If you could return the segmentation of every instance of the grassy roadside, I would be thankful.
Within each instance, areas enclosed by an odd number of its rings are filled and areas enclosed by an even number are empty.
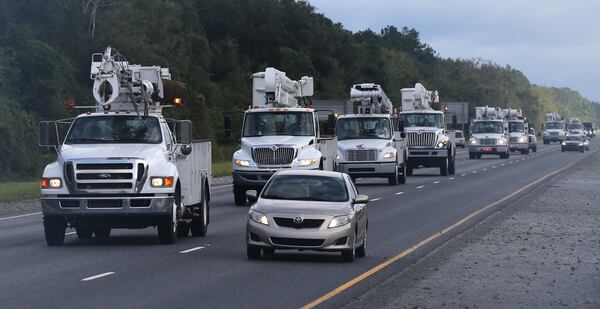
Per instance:
[[[40,193],[40,186],[38,181],[26,181],[22,182],[0,182],[0,201],[8,201],[28,199],[35,198],[39,197]]]
[[[21,182],[0,182],[0,201],[8,201],[30,199],[39,197],[40,193],[39,181],[23,181]],[[212,170],[213,172],[213,177],[230,176],[232,167],[230,161],[220,161],[218,162],[213,162]]]

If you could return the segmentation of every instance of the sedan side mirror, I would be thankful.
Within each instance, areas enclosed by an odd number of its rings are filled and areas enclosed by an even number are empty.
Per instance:
[[[355,204],[365,204],[369,202],[369,197],[366,195],[357,195],[353,202]]]
[[[251,192],[247,192],[246,195],[247,198],[251,205],[257,202],[258,198],[257,193]]]

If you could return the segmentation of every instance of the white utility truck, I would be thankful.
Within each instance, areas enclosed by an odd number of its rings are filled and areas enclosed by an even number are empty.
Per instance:
[[[516,109],[509,108],[505,109],[501,109],[501,113],[502,117],[505,121],[505,128],[507,129],[509,136],[509,150],[512,152],[520,151],[523,154],[529,154],[530,146],[529,139],[529,135],[528,124],[524,120],[521,109]]]
[[[143,228],[154,226],[158,227],[158,237],[161,243],[174,243],[176,236],[187,236],[190,231],[193,236],[204,236],[207,231],[211,180],[211,143],[207,141],[192,142],[192,122],[188,120],[173,121],[163,116],[162,109],[182,104],[182,98],[173,96],[185,91],[183,84],[172,81],[168,68],[129,64],[122,55],[109,47],[104,53],[93,54],[91,72],[95,106],[80,107],[92,109],[72,119],[40,122],[40,146],[46,150],[54,148],[58,159],[45,167],[41,184],[41,201],[46,241],[51,246],[63,244],[66,227],[75,228],[78,238],[108,238],[112,228]],[[62,138],[59,127],[65,123],[69,131]]]
[[[546,113],[546,123],[544,128],[543,137],[543,144],[549,144],[553,142],[557,142],[561,143],[565,138],[566,134],[564,121],[561,116],[555,113]]]
[[[405,88],[401,89],[402,99],[402,110],[399,115],[401,126],[405,129],[408,149],[407,174],[408,176],[412,175],[414,169],[422,167],[438,167],[442,176],[455,174],[455,160],[456,150],[454,132],[446,129],[445,124],[446,124],[444,112],[433,109],[431,105],[435,102],[439,102],[438,91],[428,91],[420,83],[416,83],[414,88]]]
[[[336,133],[337,141],[337,171],[349,174],[353,180],[357,178],[387,178],[390,185],[404,184],[406,180],[406,169],[407,149],[403,134],[395,126],[392,118],[393,108],[392,103],[383,90],[380,85],[372,83],[354,84],[350,91],[350,100],[353,104],[354,114],[338,116]]]
[[[499,108],[484,106],[486,107],[475,107],[476,116],[471,125],[471,137],[469,143],[469,159],[480,159],[482,155],[486,155],[490,154],[495,155],[499,155],[501,159],[505,159],[509,158],[508,138],[506,134],[503,118],[502,120]]]
[[[575,135],[586,135],[586,132],[583,124],[579,118],[573,117],[569,119],[569,121],[567,127],[568,134]]]
[[[319,127],[319,118],[316,110],[311,107],[310,98],[313,94],[313,78],[305,76],[298,81],[287,78],[286,73],[270,67],[263,72],[252,74],[253,88],[252,105],[244,114],[241,138],[241,148],[234,153],[232,159],[233,192],[235,204],[239,206],[246,205],[247,201],[246,190],[253,190],[260,191],[275,172],[287,169],[334,170],[336,151],[335,141],[333,137],[321,137]],[[330,124],[330,129],[335,126]]]

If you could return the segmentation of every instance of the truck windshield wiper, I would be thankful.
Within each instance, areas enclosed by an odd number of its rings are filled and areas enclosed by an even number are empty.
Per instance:
[[[96,143],[94,142],[103,143],[107,143],[115,141],[113,139],[93,138],[74,138],[68,140],[67,143]]]

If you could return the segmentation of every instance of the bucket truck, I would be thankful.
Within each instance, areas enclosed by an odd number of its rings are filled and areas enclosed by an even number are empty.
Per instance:
[[[132,228],[136,229],[156,226],[160,243],[174,243],[177,237],[206,235],[209,219],[209,204],[212,178],[211,169],[211,143],[207,141],[192,141],[192,123],[188,120],[170,120],[163,117],[163,109],[183,104],[180,93],[185,93],[185,85],[171,80],[169,69],[158,66],[144,66],[131,64],[119,53],[109,47],[102,53],[93,54],[90,76],[93,81],[94,105],[77,107],[90,110],[72,119],[55,121],[44,121],[40,123],[40,146],[47,151],[54,149],[58,159],[45,167],[41,182],[41,202],[46,243],[51,246],[63,245],[66,228],[74,228],[79,238],[108,238],[113,228]],[[68,131],[64,137],[59,134],[59,125],[68,124]]]
[[[509,151],[514,152],[518,151],[524,154],[529,154],[530,150],[529,135],[528,125],[523,117],[521,109],[517,109],[507,108],[500,111],[502,117],[505,121],[505,127],[508,131],[509,137]]]
[[[430,106],[435,102],[439,102],[438,91],[428,91],[420,83],[416,83],[414,88],[405,88],[401,89],[402,99],[402,110],[399,117],[406,134],[408,150],[407,175],[412,175],[414,169],[422,167],[436,167],[440,169],[440,174],[444,176],[449,174],[453,175],[455,171],[455,161],[456,149],[454,136],[454,132],[447,130],[445,126],[444,112],[435,110]]]
[[[549,144],[552,142],[557,142],[561,143],[565,138],[566,134],[564,121],[559,114],[553,113],[547,113],[546,116],[546,123],[544,128],[543,137],[543,144]]]
[[[499,155],[501,159],[505,159],[509,158],[508,138],[504,126],[504,122],[501,117],[499,108],[484,106],[486,107],[475,107],[476,116],[471,125],[471,137],[469,143],[469,159],[480,159],[482,155],[487,154]]]
[[[575,117],[573,117],[569,119],[569,121],[567,127],[568,134],[577,135],[585,135],[585,129],[580,119]]]
[[[239,206],[246,205],[247,201],[246,190],[253,190],[260,191],[275,172],[286,169],[334,170],[336,151],[334,138],[325,138],[320,135],[319,128],[319,120],[317,111],[311,107],[310,98],[313,94],[313,78],[305,76],[298,80],[291,80],[285,73],[269,66],[264,72],[259,72],[252,75],[253,92],[252,99],[252,104],[244,114],[240,149],[233,154],[232,161],[233,191],[235,204]],[[335,122],[334,117],[329,117],[329,122]],[[333,128],[334,124],[329,124],[328,128]],[[231,131],[226,127],[226,131]]]
[[[371,83],[355,84],[350,90],[350,95],[354,110],[354,114],[343,115],[338,118],[336,131],[337,143],[337,171],[349,174],[352,179],[374,177],[387,178],[390,185],[402,184],[406,183],[406,166],[407,152],[406,143],[403,137],[403,133],[396,129],[392,118],[393,108],[392,103],[383,90],[380,85]]]

